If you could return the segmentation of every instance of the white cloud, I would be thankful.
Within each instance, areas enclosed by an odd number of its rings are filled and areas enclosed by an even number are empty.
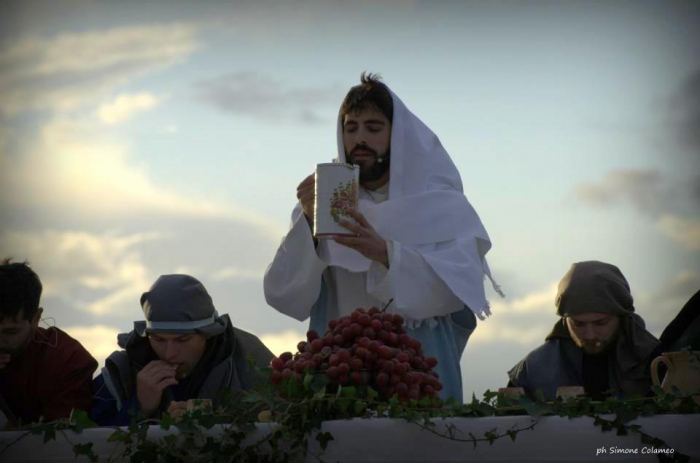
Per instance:
[[[700,251],[700,220],[694,218],[688,219],[683,218],[668,214],[664,214],[656,223],[656,228],[662,233],[670,238],[686,250],[691,251]]]
[[[255,270],[236,267],[226,267],[212,274],[212,279],[219,281],[229,279],[262,280],[266,269],[261,269]]]
[[[78,33],[66,33],[51,37],[30,36],[12,43],[0,52],[0,69],[4,69],[0,76],[0,111],[12,115],[30,110],[70,111],[90,102],[143,74],[182,61],[199,48],[200,44],[196,37],[197,29],[193,24],[175,23],[176,24],[126,27]]]
[[[71,326],[62,329],[72,337],[79,341],[83,346],[98,362],[98,368],[95,374],[99,374],[101,368],[105,363],[106,358],[113,352],[120,349],[117,343],[117,336],[120,332],[117,329],[101,325],[93,326]]]
[[[27,258],[41,277],[44,288],[43,297],[57,297],[67,302],[72,306],[97,315],[112,313],[123,304],[133,302],[152,282],[140,253],[136,248],[146,241],[162,239],[164,235],[153,233],[142,233],[127,235],[119,235],[115,233],[92,234],[79,231],[46,231],[44,232],[6,232],[0,235],[0,249],[20,260]],[[84,295],[87,291],[98,295],[90,297]]]
[[[179,132],[179,128],[178,126],[174,124],[172,124],[165,126],[163,129],[164,132],[168,134],[173,135]]]
[[[600,183],[583,183],[575,187],[575,195],[581,200],[593,206],[607,206],[622,201],[628,201],[644,213],[656,214],[660,206],[661,199],[662,177],[658,169],[630,169],[626,170],[613,170],[607,173]]]
[[[260,339],[274,355],[278,356],[285,351],[289,351],[293,353],[297,352],[297,344],[301,341],[306,339],[305,334],[290,330],[279,333],[272,333],[259,336]]]
[[[222,111],[266,120],[275,119],[286,119],[306,123],[319,123],[324,121],[319,112],[335,110],[335,105],[346,91],[336,86],[314,87],[291,87],[275,77],[252,71],[243,71],[225,75],[198,83],[198,91],[201,99]]]
[[[101,133],[98,126],[91,122],[58,117],[43,128],[39,142],[16,160],[6,171],[14,174],[3,175],[4,187],[16,193],[10,197],[4,194],[0,200],[13,208],[43,207],[54,211],[67,210],[75,214],[79,212],[92,220],[102,217],[133,217],[139,214],[156,214],[164,216],[179,216],[230,219],[257,227],[262,235],[268,235],[276,241],[287,232],[280,225],[254,212],[234,205],[219,203],[183,195],[160,188],[151,182],[146,165],[131,163],[129,149],[119,141]]]
[[[98,118],[104,123],[108,125],[114,125],[123,122],[137,112],[149,110],[159,104],[160,99],[148,92],[142,92],[137,94],[123,94],[119,95],[110,102],[102,105],[98,108],[97,113]]]
[[[497,346],[505,342],[514,342],[522,346],[526,346],[532,348],[544,342],[545,337],[556,321],[556,317],[552,316],[551,319],[542,317],[542,322],[535,325],[525,326],[518,324],[516,320],[509,320],[506,314],[503,318],[490,318],[486,321],[478,324],[476,329],[468,341],[468,345],[481,344],[488,344]]]
[[[519,298],[515,299],[511,302],[505,302],[498,300],[492,303],[492,309],[493,313],[505,314],[520,313],[531,313],[546,314],[550,315],[555,313],[555,308],[554,304],[557,291],[558,283],[553,283],[545,289],[531,293]]]

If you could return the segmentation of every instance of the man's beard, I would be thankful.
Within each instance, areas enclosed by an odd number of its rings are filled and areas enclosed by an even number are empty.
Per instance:
[[[605,340],[600,340],[592,342],[584,342],[580,340],[576,339],[576,344],[583,350],[584,354],[594,356],[607,354],[613,347],[617,343],[618,333],[616,333],[609,338]]]
[[[380,156],[377,152],[366,147],[362,147],[362,151],[367,151],[372,154],[373,164],[365,166],[361,163],[356,163],[360,168],[360,176],[359,178],[360,184],[377,180],[390,170],[390,148],[387,152]],[[355,164],[352,154],[346,153],[346,157],[351,163]],[[359,150],[358,146],[352,151]]]

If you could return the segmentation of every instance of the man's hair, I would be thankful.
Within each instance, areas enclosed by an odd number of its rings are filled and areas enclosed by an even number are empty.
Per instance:
[[[361,84],[350,89],[343,102],[340,109],[341,119],[351,112],[356,112],[368,108],[374,108],[381,112],[391,122],[393,122],[393,101],[390,93],[387,87],[384,83],[380,82],[381,76],[377,74],[362,72],[361,77]]]
[[[14,319],[21,310],[24,319],[31,320],[35,315],[39,308],[39,304],[42,291],[42,285],[38,276],[30,267],[28,262],[18,263],[12,263],[10,258],[5,258],[0,263],[0,319],[8,318]]]

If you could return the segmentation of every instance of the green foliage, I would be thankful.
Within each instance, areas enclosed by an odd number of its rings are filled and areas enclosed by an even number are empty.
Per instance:
[[[108,461],[127,459],[136,462],[197,462],[201,461],[274,462],[290,461],[308,454],[310,438],[318,443],[321,453],[315,456],[322,462],[323,453],[335,439],[329,432],[321,432],[322,424],[327,421],[340,419],[389,417],[406,420],[438,436],[455,441],[469,443],[475,448],[479,442],[491,444],[505,437],[514,442],[520,432],[534,430],[540,416],[591,417],[602,432],[614,432],[618,435],[639,434],[643,443],[659,448],[667,447],[665,442],[644,432],[643,427],[630,423],[637,418],[666,413],[700,413],[700,407],[691,398],[673,391],[654,390],[655,396],[626,399],[609,398],[604,402],[594,402],[588,397],[579,397],[547,402],[541,397],[531,398],[524,396],[514,399],[487,390],[482,401],[473,396],[469,403],[461,404],[452,399],[446,401],[425,397],[419,400],[401,401],[396,396],[383,401],[376,390],[367,386],[335,386],[328,384],[322,375],[306,374],[300,382],[288,381],[272,388],[268,383],[260,384],[255,390],[240,394],[222,394],[215,409],[190,411],[179,421],[165,413],[159,420],[146,420],[134,415],[129,428],[116,428],[107,440],[118,445]],[[71,443],[69,431],[80,432],[95,425],[84,412],[75,411],[69,419],[48,423],[42,422],[22,428],[29,434],[41,435],[45,443],[56,440],[59,433],[70,443],[76,456],[97,462],[92,443]],[[491,429],[479,436],[459,429],[452,423],[440,421],[433,418],[502,416],[527,414],[533,418],[530,425],[503,430]],[[256,440],[251,436],[257,429],[258,413],[263,410],[269,411],[274,424],[268,434]],[[161,438],[147,437],[151,425],[159,425],[167,434]],[[684,461],[685,456],[676,452],[669,461]],[[214,433],[207,431],[216,425],[221,425]]]

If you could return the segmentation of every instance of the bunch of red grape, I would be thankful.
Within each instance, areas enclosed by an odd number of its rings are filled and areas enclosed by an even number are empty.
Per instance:
[[[442,386],[437,373],[431,370],[439,363],[435,357],[424,357],[420,342],[410,337],[403,328],[403,316],[381,311],[375,307],[368,309],[357,309],[349,315],[329,322],[327,330],[321,338],[315,330],[307,331],[307,341],[299,341],[297,354],[286,352],[271,360],[272,373],[269,378],[272,383],[278,384],[287,379],[302,381],[302,373],[308,372],[326,375],[330,384],[370,386],[376,389],[384,399],[388,399],[395,395],[402,401],[427,397],[438,397]]]

